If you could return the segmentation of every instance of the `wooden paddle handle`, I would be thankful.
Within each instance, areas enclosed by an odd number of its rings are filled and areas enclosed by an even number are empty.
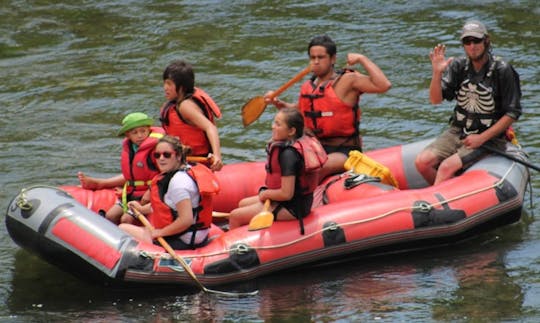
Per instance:
[[[187,161],[192,162],[204,162],[211,161],[211,158],[198,156],[187,156],[186,159]]]
[[[219,218],[225,218],[230,216],[230,213],[215,211],[212,212],[212,217]]]
[[[182,266],[185,271],[204,292],[209,292],[223,295],[228,296],[232,296],[236,297],[241,296],[248,296],[257,295],[258,291],[253,292],[241,293],[221,291],[210,289],[205,287],[197,277],[191,268],[180,255],[176,254],[174,250],[167,242],[163,237],[156,238],[163,248],[168,252],[170,256],[174,259]],[[145,216],[136,209],[132,208],[131,210],[139,220],[148,230],[153,231],[154,229],[151,223],[147,220]]]
[[[273,99],[278,96],[295,83],[299,81],[300,80],[311,71],[311,66],[309,65],[295,76],[287,82],[284,84],[271,95],[268,98]]]
[[[266,199],[264,205],[263,213],[264,212],[268,212],[270,207],[270,203],[271,201],[270,199]]]
[[[158,241],[165,250],[181,265],[188,274],[197,284],[204,291],[209,291],[198,279],[190,267],[183,259],[183,258],[176,254],[174,250],[166,241],[163,237],[157,237]],[[155,229],[152,225],[141,212],[134,208],[130,210],[135,214],[137,218],[149,231],[153,231]]]

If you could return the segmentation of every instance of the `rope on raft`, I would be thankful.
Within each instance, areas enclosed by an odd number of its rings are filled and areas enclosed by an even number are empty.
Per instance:
[[[472,191],[431,204],[424,203],[413,206],[402,207],[365,219],[346,222],[340,224],[341,227],[350,226],[375,221],[399,212],[408,211],[413,211],[417,210],[422,211],[428,211],[437,206],[439,206],[483,192],[502,185],[505,180],[517,163],[513,162],[501,179],[486,187]],[[252,250],[268,250],[286,247],[300,242],[313,237],[327,231],[331,231],[337,229],[337,225],[335,224],[304,235],[298,238],[285,243],[267,246],[247,246],[242,244],[232,248],[225,249],[221,251],[203,254],[199,254],[191,256],[187,255],[182,257],[191,259],[209,257],[232,253],[242,254]],[[145,252],[145,256],[154,256],[158,258],[165,256],[165,253],[151,253]]]
[[[435,207],[439,206],[480,193],[501,185],[508,176],[512,169],[516,166],[516,162],[513,162],[504,175],[496,182],[486,187],[469,192],[431,204],[424,203],[417,205],[397,208],[381,214],[369,218],[341,223],[341,227],[351,226],[359,224],[366,223],[378,220],[399,212],[408,211],[429,211]],[[199,254],[191,256],[182,256],[185,258],[202,258],[215,256],[232,253],[242,254],[254,250],[268,250],[286,247],[300,242],[313,237],[327,231],[331,231],[337,229],[337,225],[333,224],[285,243],[267,246],[247,246],[243,244],[238,245],[232,248],[228,248],[221,251],[203,254]],[[31,210],[33,206],[26,196],[26,192],[34,188],[43,187],[59,189],[56,187],[45,185],[35,185],[27,188],[23,188],[17,197],[15,203],[21,210],[26,211]],[[155,252],[141,251],[140,255],[144,257],[154,259],[158,258],[167,259],[173,259],[167,252]]]

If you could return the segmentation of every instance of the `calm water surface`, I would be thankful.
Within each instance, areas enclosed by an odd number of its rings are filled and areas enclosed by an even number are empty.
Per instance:
[[[540,11],[538,1],[452,1],[206,1],[79,1],[75,2],[2,0],[0,7],[0,105],[1,109],[0,210],[5,210],[9,202],[21,188],[37,184],[76,184],[76,172],[82,170],[97,177],[117,174],[121,140],[114,136],[124,115],[137,110],[156,117],[162,100],[161,72],[172,59],[183,58],[195,64],[197,84],[212,95],[225,112],[219,124],[225,162],[262,159],[264,144],[270,134],[271,107],[257,122],[245,130],[241,124],[240,107],[251,98],[277,88],[307,65],[306,46],[313,35],[327,33],[338,43],[338,65],[344,65],[346,52],[363,52],[383,69],[394,86],[387,94],[362,96],[364,142],[367,150],[433,137],[442,131],[453,105],[430,106],[426,97],[431,73],[428,51],[437,43],[446,43],[450,56],[463,54],[458,41],[460,27],[466,19],[476,17],[485,22],[492,35],[495,53],[512,62],[522,77],[524,115],[514,127],[533,164],[540,165],[540,132],[538,128],[540,93]],[[20,249],[8,236],[4,225],[0,226],[0,321],[15,322],[72,321],[82,322],[263,321],[287,322],[410,321],[473,321],[538,322],[540,318],[540,228],[534,212],[540,200],[540,176],[533,172],[532,189],[520,222],[449,248],[397,256],[352,261],[336,266],[319,267],[269,276],[247,283],[242,288],[260,291],[256,297],[229,298],[176,288],[167,290],[113,290],[85,284]],[[281,96],[286,100],[296,100],[298,84]]]

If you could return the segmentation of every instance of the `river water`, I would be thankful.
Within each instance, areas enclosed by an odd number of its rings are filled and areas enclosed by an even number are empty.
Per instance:
[[[452,103],[430,106],[427,92],[431,71],[428,53],[436,43],[446,43],[449,55],[461,55],[458,30],[467,18],[478,18],[485,22],[492,36],[494,52],[513,64],[522,77],[524,115],[514,127],[533,164],[540,165],[540,132],[538,128],[540,93],[540,11],[538,1],[301,1],[152,1],[130,0],[90,1],[1,0],[0,13],[0,146],[0,210],[5,210],[10,200],[23,186],[77,184],[75,172],[82,170],[97,177],[117,174],[121,140],[115,134],[124,115],[137,110],[156,117],[163,98],[161,73],[170,60],[182,58],[194,64],[197,85],[209,92],[224,110],[219,125],[225,163],[263,158],[265,141],[269,138],[273,108],[269,108],[257,122],[245,129],[241,125],[240,107],[253,97],[278,88],[307,65],[306,45],[314,34],[328,33],[338,43],[338,65],[344,65],[346,52],[363,52],[381,67],[394,86],[383,95],[364,95],[362,128],[366,151],[439,135],[450,114]],[[112,290],[77,280],[19,248],[10,238],[3,224],[0,229],[0,322],[76,321],[81,322],[265,321],[282,322],[415,321],[536,322],[540,321],[540,226],[534,214],[540,199],[540,176],[532,172],[532,193],[527,195],[521,221],[449,248],[374,259],[353,260],[343,264],[277,274],[246,283],[246,288],[259,290],[258,296],[233,298],[176,288],[164,290]],[[281,96],[284,100],[296,100],[298,83]]]

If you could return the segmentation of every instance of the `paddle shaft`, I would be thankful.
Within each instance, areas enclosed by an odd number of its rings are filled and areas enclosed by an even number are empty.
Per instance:
[[[273,99],[281,94],[291,86],[295,83],[299,81],[306,75],[311,71],[311,66],[307,66],[305,69],[300,72],[295,76],[275,91],[268,98]]]
[[[492,147],[488,145],[483,145],[482,148],[488,151],[499,155],[507,158],[521,164],[533,169],[537,171],[540,171],[540,167],[534,165],[530,163],[520,159],[505,152]]]
[[[230,216],[230,213],[215,211],[213,211],[212,214],[213,217],[218,218],[225,218]]]
[[[189,266],[183,259],[183,258],[176,254],[170,245],[166,241],[163,237],[158,237],[157,240],[166,251],[178,262],[203,291],[207,292],[209,291],[199,280],[193,272]],[[145,216],[136,209],[132,208],[131,210],[134,212],[138,219],[145,227],[151,231],[155,230],[154,229],[151,223],[147,220]]]
[[[211,156],[209,159],[209,157],[191,156],[187,156],[186,159],[187,161],[192,162],[204,162],[211,161]]]
[[[261,212],[268,212],[270,207],[270,203],[271,201],[270,199],[266,199],[263,207],[263,211]]]
[[[260,117],[266,108],[267,104],[265,97],[261,96],[257,96],[249,100],[242,108],[242,121],[245,128],[252,123]],[[311,71],[311,66],[307,66],[307,67],[271,94],[267,99],[273,100],[287,89],[292,85],[300,80],[307,74]]]
[[[221,291],[206,288],[199,280],[189,266],[182,257],[175,253],[173,249],[166,241],[163,237],[158,237],[157,240],[161,245],[184,269],[189,275],[197,284],[204,292],[219,294],[226,296],[238,297],[239,296],[251,296],[256,295],[259,291],[241,293]],[[147,220],[145,216],[136,209],[132,208],[131,210],[133,211],[137,218],[148,230],[153,231],[154,229],[151,223]]]

